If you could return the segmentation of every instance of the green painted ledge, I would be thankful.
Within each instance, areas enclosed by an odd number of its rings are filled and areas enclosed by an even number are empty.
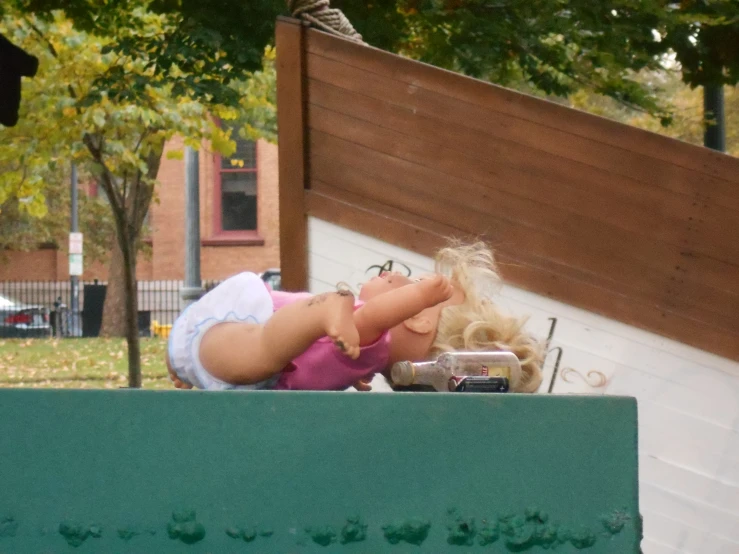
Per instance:
[[[412,552],[541,552],[546,551],[627,554],[639,552],[641,533],[638,502],[637,409],[634,398],[586,396],[256,392],[0,390],[0,471],[3,487],[0,497],[0,554],[102,553],[236,553],[347,552],[351,553]]]

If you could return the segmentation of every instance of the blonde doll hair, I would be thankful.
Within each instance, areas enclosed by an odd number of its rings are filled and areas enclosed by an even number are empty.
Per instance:
[[[435,339],[430,352],[430,360],[442,353],[450,351],[469,351],[502,350],[513,352],[520,360],[522,370],[518,375],[511,375],[510,389],[514,392],[536,392],[542,380],[541,368],[544,352],[543,345],[523,329],[528,318],[517,318],[503,313],[491,300],[491,296],[499,290],[502,283],[496,268],[492,251],[482,242],[467,244],[454,241],[435,255],[435,271],[451,278],[455,284],[461,288],[465,295],[463,304],[446,307],[442,311]]]

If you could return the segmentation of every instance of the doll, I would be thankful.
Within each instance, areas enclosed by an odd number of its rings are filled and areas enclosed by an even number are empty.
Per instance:
[[[395,362],[405,360],[421,361],[434,358],[443,352],[459,350],[508,350],[517,355],[522,367],[520,374],[511,375],[511,391],[534,392],[541,382],[542,345],[522,329],[526,321],[503,314],[490,299],[500,283],[492,253],[483,242],[469,245],[453,244],[440,250],[435,257],[435,273],[415,279],[393,272],[385,272],[365,283],[356,297],[346,289],[317,295],[272,291],[253,273],[245,272],[229,278],[189,307],[176,321],[170,334],[167,361],[171,378],[178,388],[228,389],[232,388],[314,390],[342,390],[354,385],[361,390],[368,390],[367,382],[377,373],[386,373]]]

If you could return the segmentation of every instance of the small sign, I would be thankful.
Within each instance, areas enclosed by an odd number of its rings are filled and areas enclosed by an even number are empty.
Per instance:
[[[80,252],[80,254],[69,254],[69,272],[70,276],[81,276],[83,273],[83,256]]]
[[[78,232],[71,232],[69,235],[69,254],[77,254],[81,255],[83,252],[83,234]]]

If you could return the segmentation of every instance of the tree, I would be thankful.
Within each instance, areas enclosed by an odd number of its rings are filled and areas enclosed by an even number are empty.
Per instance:
[[[239,108],[242,114],[244,125],[239,132],[242,137],[253,140],[264,139],[277,144],[277,117],[276,94],[276,50],[271,46],[266,46],[261,69],[252,73],[248,80],[239,82],[237,86],[240,95]]]
[[[660,98],[660,87],[637,79],[640,72],[662,70],[666,62],[678,64],[684,82],[692,87],[703,86],[706,91],[706,119],[710,120],[724,110],[707,100],[720,98],[725,85],[734,86],[739,79],[739,3],[734,0],[687,0],[679,2],[667,0],[614,0],[610,2],[539,0],[528,2],[497,2],[489,0],[407,0],[401,3],[408,15],[407,22],[412,32],[406,34],[405,50],[415,58],[508,86],[523,79],[545,94],[565,96],[584,89],[613,98],[625,106],[642,110],[658,118],[664,126],[671,121],[671,106]]]
[[[633,78],[635,73],[644,69],[659,69],[660,44],[651,32],[665,15],[658,0],[645,0],[637,3],[627,0],[602,3],[583,0],[564,2],[552,0],[533,0],[529,2],[496,2],[488,0],[407,0],[400,3],[405,12],[408,29],[400,45],[401,50],[413,58],[506,86],[525,81],[538,93],[563,97],[584,88],[615,99],[625,105],[644,110],[668,121],[669,107],[660,102],[657,90],[646,87]]]
[[[70,226],[70,177],[69,164],[62,160],[45,172],[43,165],[36,170],[42,173],[43,193],[20,199],[14,193],[0,204],[0,257],[3,250],[31,251],[42,245],[60,247],[66,243]],[[273,47],[266,47],[262,69],[254,73],[251,79],[239,84],[240,94],[240,110],[249,116],[238,133],[244,137],[253,140],[263,139],[277,143],[275,51]],[[93,181],[89,175],[82,175],[79,180],[80,184],[79,206],[80,230],[85,237],[85,262],[109,261],[111,246],[116,239],[110,207],[104,196],[88,195],[83,184]],[[30,104],[28,111],[38,112],[41,108],[35,102],[50,100],[42,92],[46,83],[43,79],[23,83],[27,93],[24,103]],[[8,162],[15,154],[15,150],[5,150],[6,163],[0,167],[11,168]],[[7,137],[17,140],[20,136],[12,130],[6,130]],[[45,201],[34,208],[29,206],[27,202],[41,199]],[[0,188],[0,192],[11,193],[10,186]],[[118,320],[111,327],[118,329]],[[113,329],[112,334],[119,334]],[[120,334],[125,335],[125,329]]]
[[[51,19],[42,19],[33,15],[7,14],[0,29],[11,40],[40,59],[41,68],[32,85],[25,89],[20,124],[5,132],[11,139],[2,150],[0,182],[0,201],[16,196],[25,213],[41,216],[47,210],[45,177],[72,159],[92,174],[106,195],[115,227],[118,251],[113,250],[111,264],[113,271],[119,270],[122,287],[129,361],[129,385],[137,388],[141,383],[140,360],[137,326],[136,257],[140,244],[142,226],[155,190],[156,178],[165,142],[175,135],[184,136],[186,145],[198,148],[204,140],[224,155],[231,155],[236,148],[229,131],[221,129],[209,115],[232,121],[241,115],[238,106],[244,83],[234,82],[227,85],[222,75],[207,73],[207,68],[216,66],[221,52],[199,52],[197,56],[186,45],[181,64],[192,68],[192,74],[173,62],[166,73],[153,69],[144,49],[131,57],[129,45],[140,44],[171,33],[180,21],[175,17],[152,13],[139,6],[123,16],[117,35],[102,37],[78,30],[62,12],[53,12]],[[226,91],[217,96],[233,104],[217,103],[206,90],[216,91],[218,83]],[[117,280],[113,272],[110,285]]]
[[[669,125],[672,118],[671,94],[662,85],[673,85],[675,55],[701,59],[700,43],[688,42],[679,47],[677,54],[672,50],[678,31],[685,37],[684,28],[692,29],[688,36],[694,37],[696,25],[722,30],[722,64],[735,68],[738,50],[729,48],[729,28],[739,20],[738,9],[724,2],[724,13],[698,16],[689,10],[690,3],[684,3],[682,11],[676,11],[677,6],[660,0],[644,1],[637,5],[627,0],[604,4],[580,1],[564,4],[549,0],[539,0],[533,3],[494,3],[479,0],[432,1],[427,0],[333,0],[332,5],[341,9],[368,43],[420,60],[563,103],[573,94],[594,92],[611,108],[611,117],[619,110],[631,119],[644,114],[643,124]],[[682,75],[684,81],[691,83],[695,72],[717,79],[714,63],[711,70],[692,70],[700,65],[698,61],[691,61]],[[729,83],[736,73],[735,69],[725,73],[724,82]],[[591,108],[595,99],[589,94]]]
[[[29,251],[37,249],[41,245],[49,245],[57,248],[66,244],[70,227],[70,191],[68,171],[60,171],[44,180],[47,212],[45,216],[39,217],[29,214],[23,201],[15,196],[8,199],[0,208],[0,262],[2,262],[3,250]],[[85,245],[85,261],[88,263],[96,261],[102,262],[107,260],[111,244],[115,237],[115,231],[109,207],[101,198],[90,196],[82,191],[79,197],[80,230],[86,238]]]
[[[186,93],[201,102],[235,105],[234,91],[222,86],[234,80],[243,80],[247,74],[260,68],[265,47],[273,41],[275,17],[287,14],[285,0],[222,0],[216,3],[193,0],[120,0],[98,3],[87,0],[4,0],[0,5],[0,15],[9,12],[31,15],[46,21],[53,17],[54,12],[62,9],[78,30],[102,37],[120,38],[108,43],[108,47],[134,58],[141,56],[148,60],[150,75],[157,79],[172,82],[174,94],[178,95]],[[160,34],[120,34],[133,21],[130,14],[143,9],[149,14],[163,16],[169,25],[160,29]],[[146,93],[144,81],[126,83],[128,89],[124,90],[114,71],[96,78],[105,82],[105,90],[124,95],[130,99]],[[198,81],[172,81],[170,71],[174,65],[187,74],[200,76]]]
[[[656,94],[633,81],[631,72],[659,65],[654,56],[662,50],[651,30],[659,27],[666,14],[665,0],[617,0],[606,4],[583,0],[533,0],[529,2],[495,2],[488,0],[332,0],[333,7],[341,9],[369,44],[450,69],[505,85],[521,75],[544,93],[563,96],[586,86],[601,93],[667,118],[669,113],[658,101]],[[154,75],[168,71],[181,49],[189,60],[195,60],[197,52],[219,50],[230,69],[226,73],[219,64],[205,66],[205,72],[215,72],[227,82],[257,68],[264,48],[272,40],[275,16],[286,12],[286,3],[294,8],[298,1],[268,0],[224,0],[216,4],[189,0],[153,0],[146,5],[151,11],[175,17],[178,23],[161,36],[121,43],[121,49],[131,55],[143,54],[151,59]],[[99,33],[111,34],[121,23],[121,14],[129,11],[143,0],[125,0],[106,4],[105,10],[98,10],[85,0],[8,0],[28,13],[45,14],[62,6],[81,27]],[[135,85],[128,94],[137,94]],[[193,71],[189,65],[182,70]],[[231,103],[220,97],[219,102]]]
[[[585,91],[580,91],[570,96],[570,106],[592,113],[697,145],[703,144],[704,136],[704,124],[703,103],[700,89],[691,87],[683,82],[681,72],[677,70],[643,74],[637,78],[646,82],[658,80],[665,93],[665,98],[674,108],[673,123],[667,127],[662,126],[658,121],[646,114],[631,110],[610,100]],[[726,87],[727,121],[726,150],[730,155],[739,156],[739,89]]]
[[[662,44],[666,51],[674,52],[675,58],[681,69],[683,81],[693,88],[702,87],[704,92],[704,145],[719,150],[725,150],[724,111],[724,86],[735,86],[739,80],[739,4],[735,0],[685,0],[681,2],[668,2],[668,16],[660,30]]]

